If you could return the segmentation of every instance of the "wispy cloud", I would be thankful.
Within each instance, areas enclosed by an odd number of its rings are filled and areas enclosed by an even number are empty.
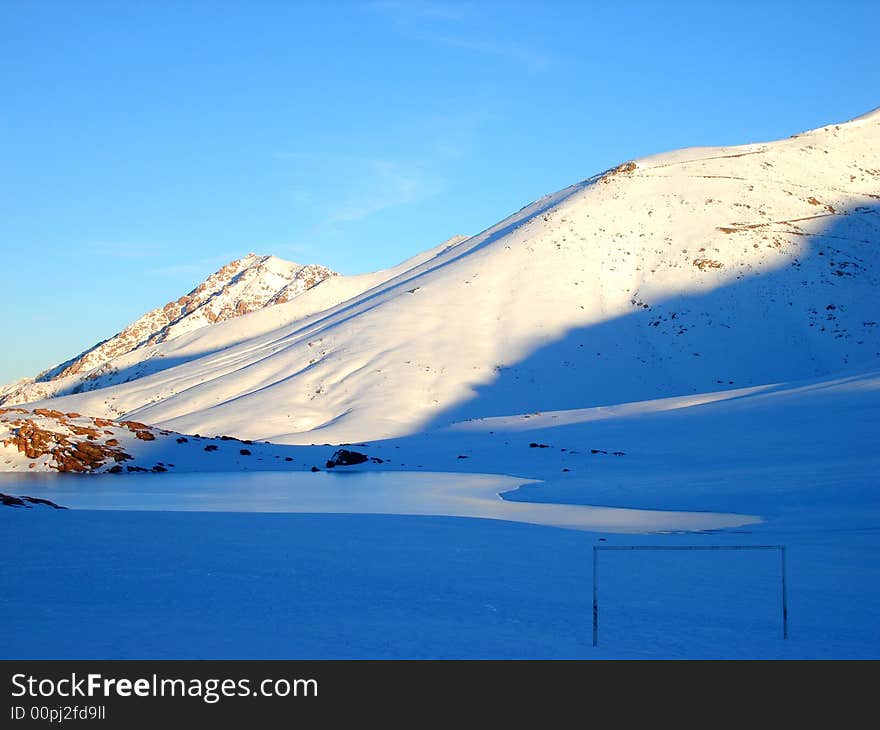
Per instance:
[[[388,160],[369,160],[366,166],[365,174],[358,186],[359,190],[341,201],[333,210],[329,216],[330,221],[347,222],[358,221],[385,210],[420,201],[432,195],[439,186],[437,180],[433,180],[410,165]]]
[[[467,113],[445,112],[425,116],[414,123],[425,141],[423,149],[440,160],[448,161],[470,156],[479,151],[480,140],[486,129],[503,118],[498,110],[502,108],[502,102],[488,104],[484,107],[469,104],[467,100],[462,100],[461,108],[467,108]]]
[[[232,261],[245,255],[248,251],[241,250],[239,251],[218,253],[208,257],[151,267],[148,272],[155,275],[169,277],[192,276],[202,279]]]
[[[460,22],[475,19],[475,10],[472,5],[464,3],[439,2],[432,0],[376,0],[367,4],[367,8],[371,11],[385,16],[400,26],[412,26],[423,23],[432,22]]]
[[[547,51],[536,44],[528,43],[522,40],[499,37],[492,26],[491,20],[484,17],[478,8],[472,5],[424,0],[377,0],[366,5],[369,11],[386,19],[398,33],[416,40],[507,60],[523,66],[532,71],[540,71],[551,65],[552,57]]]
[[[274,244],[272,249],[287,257],[301,262],[320,259],[328,254],[315,242],[331,240],[365,220],[381,213],[427,200],[441,191],[446,183],[439,174],[426,172],[423,165],[416,162],[376,158],[368,159],[340,158],[334,161],[321,158],[325,164],[324,176],[313,189],[300,184],[289,191],[289,197],[301,214],[301,220],[311,220],[312,224],[301,227],[295,238]]]
[[[157,259],[167,255],[169,250],[165,244],[124,241],[102,241],[88,243],[83,247],[92,255],[107,258],[136,261]]]
[[[287,241],[273,244],[272,249],[277,255],[288,260],[296,261],[301,264],[316,263],[321,263],[326,265],[325,257],[327,252],[321,246],[301,241]]]
[[[119,261],[121,266],[125,261],[130,266],[138,267],[143,274],[165,277],[191,276],[203,278],[231,261],[249,252],[244,250],[219,252],[207,257],[201,257],[194,260],[185,258],[185,251],[181,252],[180,247],[162,243],[149,243],[115,242],[104,241],[87,244],[85,248],[91,256]]]
[[[536,48],[530,47],[521,43],[499,40],[476,38],[454,35],[446,35],[426,32],[419,35],[423,40],[478,53],[506,58],[527,67],[530,71],[539,71],[549,66],[551,62],[550,56]]]
[[[346,156],[327,157],[322,155],[311,156],[307,153],[276,153],[279,159],[296,160],[302,168],[299,181],[287,189],[284,194],[289,203],[309,217],[317,217],[326,224],[359,221],[386,210],[428,199],[444,187],[444,180],[437,172],[427,172],[425,163],[416,161]]]

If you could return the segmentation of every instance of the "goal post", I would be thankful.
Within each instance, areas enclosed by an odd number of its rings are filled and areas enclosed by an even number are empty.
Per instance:
[[[782,545],[744,545],[680,546],[632,545],[606,545],[593,547],[592,571],[593,575],[592,596],[592,644],[594,648],[598,646],[599,613],[598,574],[598,556],[600,551],[755,551],[759,550],[770,551],[778,551],[780,555],[780,574],[782,629],[783,639],[788,640],[787,572],[786,565],[786,547]]]

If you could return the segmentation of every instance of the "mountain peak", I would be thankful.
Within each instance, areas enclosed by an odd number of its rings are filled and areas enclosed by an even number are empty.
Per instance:
[[[103,377],[110,361],[146,346],[158,344],[195,331],[209,325],[228,320],[276,304],[289,301],[337,272],[316,264],[302,265],[273,256],[251,252],[222,266],[188,293],[145,314],[114,336],[97,344],[75,357],[30,379],[19,380],[0,390],[0,404],[17,403],[91,389],[107,384]]]

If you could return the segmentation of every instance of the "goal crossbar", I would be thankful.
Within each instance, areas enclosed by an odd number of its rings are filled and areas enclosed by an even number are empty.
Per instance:
[[[786,547],[782,545],[712,545],[690,546],[650,545],[608,545],[604,546],[593,546],[593,647],[598,646],[599,609],[598,600],[598,555],[600,551],[749,551],[764,550],[779,551],[780,559],[782,627],[783,639],[788,639],[787,579],[786,570]]]

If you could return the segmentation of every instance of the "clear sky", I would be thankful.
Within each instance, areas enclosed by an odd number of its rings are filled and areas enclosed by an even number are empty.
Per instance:
[[[145,311],[178,297],[224,263],[252,250],[354,273],[388,267],[455,234],[478,232],[534,199],[630,158],[684,146],[733,144],[772,139],[856,116],[880,105],[880,2],[833,2],[547,2],[514,3],[381,0],[375,2],[163,1],[0,0],[0,236],[4,314],[0,383],[44,369],[113,334]]]

